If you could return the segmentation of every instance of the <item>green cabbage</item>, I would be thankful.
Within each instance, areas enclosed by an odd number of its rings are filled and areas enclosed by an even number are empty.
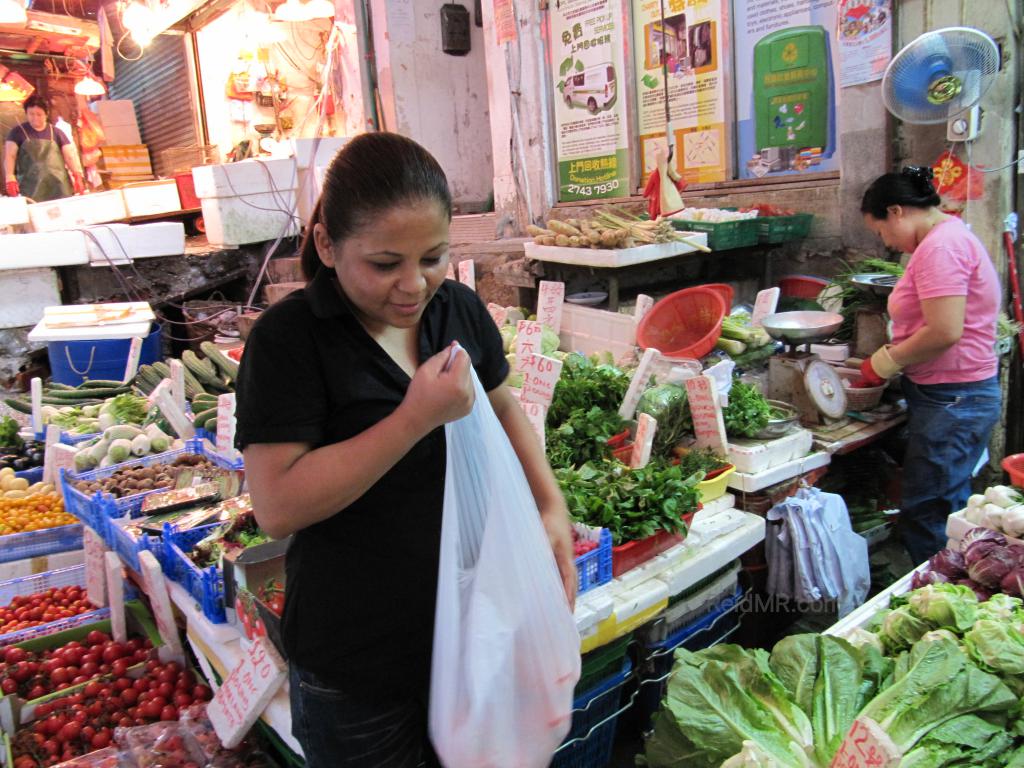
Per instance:
[[[973,626],[978,608],[977,596],[970,587],[945,583],[927,585],[914,591],[908,598],[908,606],[915,616],[938,627],[951,629],[961,633]]]
[[[1012,675],[1024,675],[1024,636],[1008,622],[989,619],[981,619],[976,622],[974,626],[964,637],[964,644],[969,654],[982,668],[1000,673]]]
[[[930,623],[915,616],[908,606],[902,606],[889,612],[883,620],[879,633],[884,645],[891,650],[898,650],[910,647],[920,639],[925,633],[934,628]]]

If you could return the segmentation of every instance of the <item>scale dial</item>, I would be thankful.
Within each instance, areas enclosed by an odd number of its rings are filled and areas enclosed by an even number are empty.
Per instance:
[[[848,404],[842,381],[835,369],[821,360],[813,360],[807,364],[804,374],[804,383],[807,394],[813,403],[824,416],[835,419],[839,419],[845,415]]]

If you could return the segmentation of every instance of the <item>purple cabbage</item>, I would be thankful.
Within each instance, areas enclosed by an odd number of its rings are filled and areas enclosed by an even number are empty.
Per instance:
[[[974,542],[968,552],[968,576],[988,590],[997,590],[1003,578],[1018,565],[1012,552],[1006,547],[996,546],[983,557],[972,562],[970,554],[974,547],[981,545],[984,542]]]
[[[962,579],[956,582],[957,584],[969,587],[973,590],[980,602],[985,602],[991,598],[992,593],[984,588],[976,582],[968,578],[969,579]]]
[[[1005,536],[1000,532],[984,527],[978,526],[969,530],[964,536],[961,543],[961,549],[965,554],[970,545],[977,541],[986,541],[990,540],[1001,546],[1006,545],[1007,541]]]
[[[933,556],[929,561],[929,569],[946,577],[945,581],[953,580],[966,577],[967,573],[967,565],[964,557],[960,552],[950,549],[945,549]]]
[[[964,557],[968,572],[973,565],[989,557],[992,553],[998,550],[1005,549],[1004,545],[1000,544],[995,540],[987,538],[981,538],[974,541],[964,550]]]
[[[912,577],[911,589],[915,590],[927,585],[950,582],[950,578],[940,572],[933,570],[916,571]]]
[[[1014,557],[1018,566],[1024,566],[1024,545],[1017,543],[1008,543],[1007,548],[1012,554]]]
[[[1006,574],[1001,581],[1000,586],[1002,592],[1008,595],[1015,596],[1021,596],[1024,591],[1024,568],[1019,564]]]

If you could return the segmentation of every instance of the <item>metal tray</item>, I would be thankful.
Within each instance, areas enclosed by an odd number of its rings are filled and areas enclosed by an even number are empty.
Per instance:
[[[843,318],[841,314],[819,311],[794,311],[771,314],[763,319],[762,325],[767,333],[774,338],[791,343],[803,344],[822,341],[832,336],[842,326]]]
[[[885,273],[864,273],[854,275],[850,278],[850,282],[859,288],[878,296],[888,296],[892,291],[899,278],[897,276]]]

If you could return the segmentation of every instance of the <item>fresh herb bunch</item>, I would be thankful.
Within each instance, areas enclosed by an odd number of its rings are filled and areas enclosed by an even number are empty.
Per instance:
[[[712,472],[727,467],[729,463],[714,453],[711,448],[701,449],[679,450],[679,467],[682,474],[687,477],[702,472],[702,479]]]
[[[668,383],[648,388],[641,396],[636,409],[638,414],[644,413],[655,419],[657,424],[652,450],[655,457],[670,457],[674,448],[678,445],[684,435],[693,433],[693,425],[692,416],[689,408],[687,391],[684,386]]]
[[[898,263],[879,258],[871,257],[852,264],[842,261],[843,271],[833,278],[833,285],[839,285],[839,292],[835,295],[843,301],[840,311],[844,318],[844,323],[834,337],[843,340],[852,340],[854,331],[854,322],[858,310],[867,308],[872,309],[878,308],[880,303],[884,308],[884,299],[874,296],[855,285],[851,280],[855,275],[869,273],[883,273],[899,277],[903,276],[904,268]]]
[[[749,437],[754,437],[767,426],[772,414],[772,409],[764,395],[755,387],[737,380],[733,382],[729,395],[729,404],[722,410],[727,434]]]
[[[549,427],[556,428],[565,422],[576,412],[587,411],[596,406],[606,411],[617,411],[622,402],[629,384],[630,376],[612,364],[596,364],[585,356],[574,353],[566,356],[560,378],[555,387],[546,422]]]
[[[6,416],[0,419],[0,446],[7,448],[20,449],[23,447],[24,443],[19,434],[19,425],[17,421],[10,417]]]
[[[672,533],[685,533],[687,529],[682,516],[696,510],[699,502],[698,477],[685,475],[679,466],[655,459],[644,468],[632,469],[619,462],[609,461],[600,463],[588,462],[578,469],[556,469],[556,476],[566,499],[570,514],[575,521],[609,529],[614,545],[646,538],[662,530]]]
[[[586,411],[577,411],[566,421],[557,428],[549,431],[547,439],[547,454],[549,462],[553,467],[572,467],[581,465],[589,461],[611,458],[611,450],[607,444],[607,439],[623,430],[625,423],[616,410],[606,411],[596,405]]]

